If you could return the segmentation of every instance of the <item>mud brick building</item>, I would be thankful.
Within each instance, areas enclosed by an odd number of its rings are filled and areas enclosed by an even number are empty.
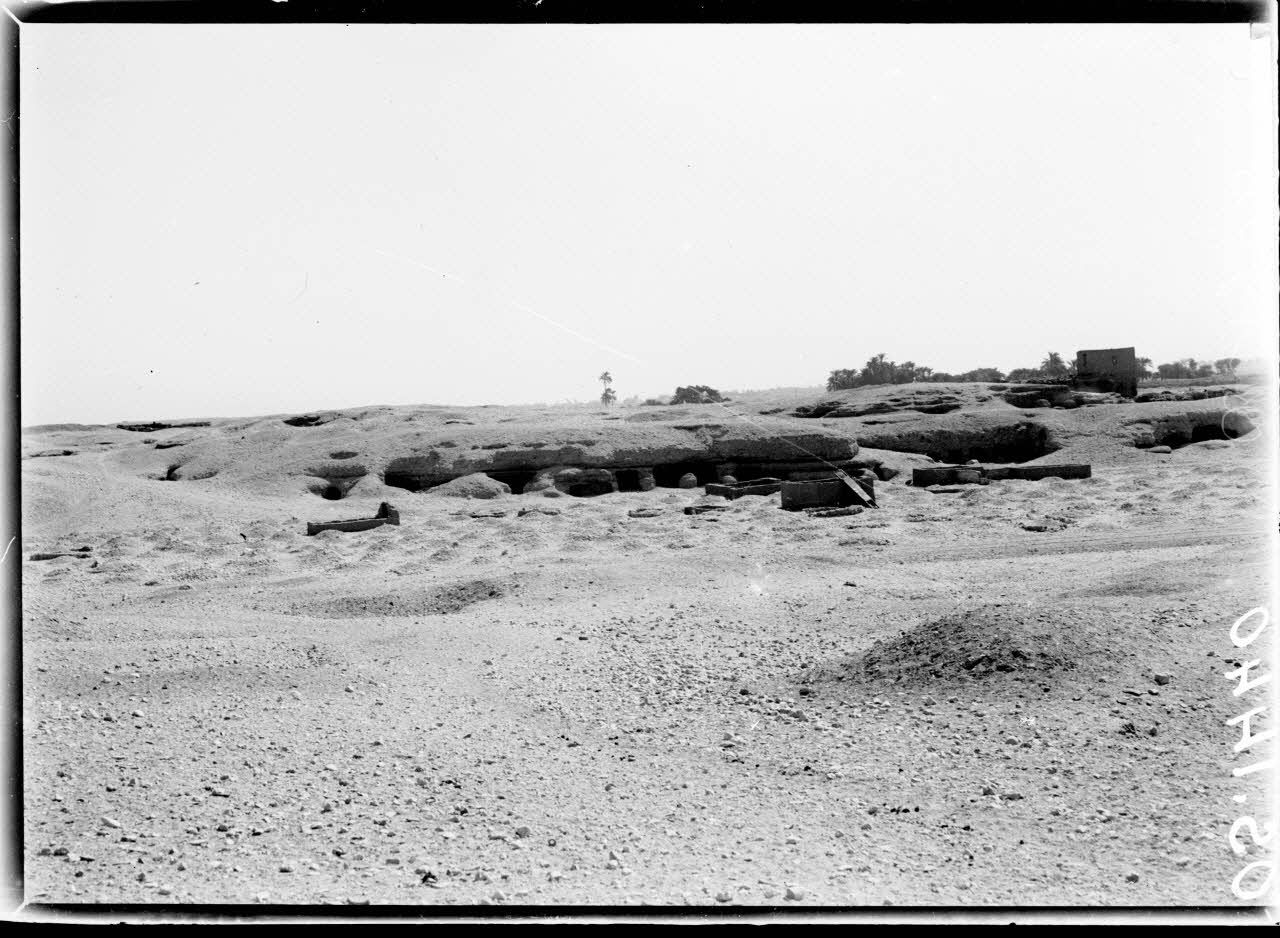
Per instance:
[[[1081,350],[1077,352],[1075,386],[1081,389],[1118,393],[1126,397],[1135,397],[1137,392],[1137,364],[1134,347],[1110,349]]]

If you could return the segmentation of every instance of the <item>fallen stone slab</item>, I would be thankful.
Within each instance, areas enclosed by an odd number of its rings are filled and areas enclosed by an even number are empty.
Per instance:
[[[69,557],[77,559],[89,559],[89,553],[92,549],[88,547],[83,547],[67,552],[41,552],[31,554],[28,559],[32,561],[41,561],[55,559],[61,557]]]
[[[1026,522],[1021,525],[1024,530],[1035,532],[1054,532],[1063,530],[1068,526],[1066,522],[1060,519],[1054,518],[1045,518]]]
[[[628,516],[634,518],[644,518],[655,517],[664,513],[664,509],[660,508],[641,508],[628,511]]]
[[[919,487],[926,487],[936,485],[969,484],[976,484],[985,485],[988,481],[981,467],[963,466],[949,466],[938,468],[921,468],[913,469],[913,485]]]
[[[979,465],[956,465],[939,467],[913,468],[912,485],[918,487],[926,487],[938,485],[975,484],[984,485],[996,480],[1013,479],[1036,481],[1046,478],[1082,479],[1091,477],[1091,466],[1087,464],[1064,464],[1060,465],[988,467]]]
[[[400,522],[399,512],[388,503],[382,502],[377,513],[373,518],[357,519],[329,522],[307,522],[307,536],[313,536],[321,532],[330,530],[348,532],[357,532],[367,530],[389,524],[398,526]]]
[[[1034,481],[1052,477],[1067,479],[1082,479],[1091,477],[1091,464],[1062,464],[1060,465],[989,467],[982,467],[987,480],[1016,479]]]
[[[695,515],[710,512],[716,512],[726,510],[728,506],[722,505],[695,505],[691,506],[686,506],[682,511],[688,515]]]
[[[808,516],[822,518],[847,516],[861,514],[865,509],[861,506],[855,505],[851,506],[834,508],[813,508],[803,509]]]

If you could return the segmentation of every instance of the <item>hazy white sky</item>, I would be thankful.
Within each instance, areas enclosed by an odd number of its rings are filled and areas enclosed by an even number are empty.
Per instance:
[[[1132,345],[1156,361],[1274,352],[1274,47],[1241,24],[1217,26],[28,26],[21,27],[22,424],[264,414],[367,404],[550,402],[599,396],[598,373],[611,370],[619,396],[663,394],[690,382],[730,389],[822,384],[831,369],[860,366],[875,352],[944,370],[1035,365],[1049,350]]]

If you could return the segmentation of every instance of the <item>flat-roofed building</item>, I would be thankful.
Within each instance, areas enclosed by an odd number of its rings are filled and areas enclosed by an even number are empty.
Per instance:
[[[1137,362],[1134,347],[1125,348],[1083,350],[1077,351],[1075,383],[1077,388],[1118,393],[1126,397],[1135,397],[1137,392]]]

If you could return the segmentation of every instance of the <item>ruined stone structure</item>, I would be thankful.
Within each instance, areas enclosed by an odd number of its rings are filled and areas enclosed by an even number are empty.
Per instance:
[[[993,480],[1014,479],[1035,481],[1046,478],[1081,479],[1091,477],[1091,466],[1086,464],[1063,464],[1055,465],[989,467],[978,465],[949,466],[917,468],[913,469],[912,486],[921,487],[940,484],[977,484],[984,485]]]
[[[389,504],[385,502],[380,504],[378,512],[373,518],[357,519],[329,522],[307,522],[307,536],[313,536],[323,531],[331,530],[347,532],[364,531],[387,524],[396,525],[400,524],[399,512]]]
[[[1106,392],[1114,392],[1130,398],[1135,397],[1137,392],[1137,365],[1134,347],[1110,349],[1080,350],[1076,356],[1076,375],[1073,383],[1076,388]]]
[[[781,508],[794,511],[810,508],[836,508],[854,506],[865,502],[875,506],[873,477],[860,476],[851,480],[852,484],[856,484],[863,494],[856,491],[843,479],[831,476],[827,478],[802,481],[786,481],[781,484]]]

